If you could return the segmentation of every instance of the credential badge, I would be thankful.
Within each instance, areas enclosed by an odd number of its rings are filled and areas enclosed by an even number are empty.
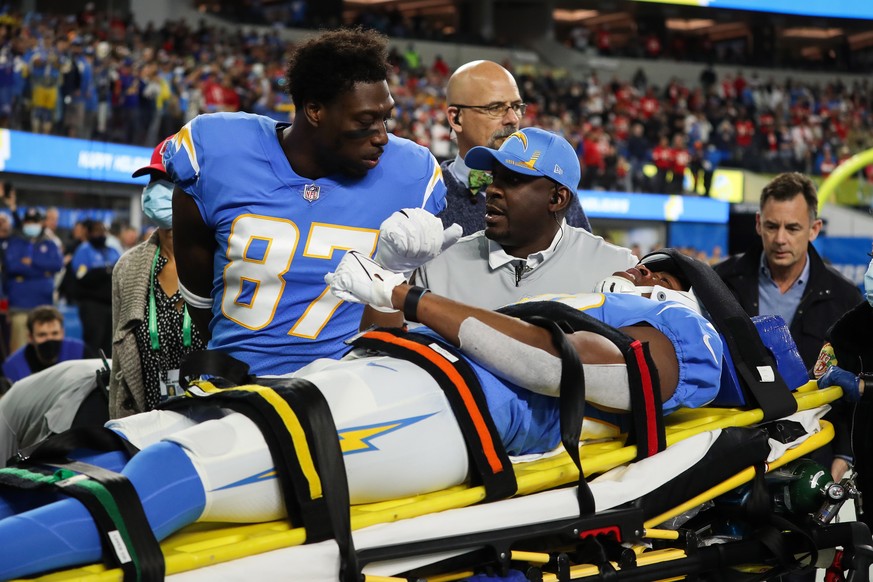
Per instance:
[[[305,186],[303,194],[304,199],[309,202],[313,202],[319,199],[320,195],[320,186],[314,184],[310,184]]]

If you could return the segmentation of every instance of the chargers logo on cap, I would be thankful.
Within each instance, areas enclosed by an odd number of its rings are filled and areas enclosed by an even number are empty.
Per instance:
[[[507,139],[507,141],[514,137],[519,139],[522,143],[523,151],[526,151],[528,147],[528,140],[526,135],[520,131],[516,131],[510,135]]]
[[[536,170],[535,165],[541,153],[538,149],[533,154],[528,161],[519,161],[508,158],[504,160],[506,164],[526,167],[532,170]],[[514,137],[519,139],[522,144],[522,150],[526,152],[528,148],[528,139],[526,135],[520,131],[518,131],[511,134],[507,139],[506,143]]]

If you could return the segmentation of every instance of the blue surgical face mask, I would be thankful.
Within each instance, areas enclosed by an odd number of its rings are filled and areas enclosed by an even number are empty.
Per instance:
[[[37,223],[26,223],[22,225],[22,230],[25,236],[29,238],[35,238],[41,234],[43,226]]]
[[[142,202],[142,208],[145,215],[160,228],[166,228],[168,229],[172,227],[172,198],[174,186],[172,182],[165,180],[159,180],[151,183],[143,189]]]
[[[873,306],[873,262],[872,260],[865,274],[864,280],[865,294],[867,300],[870,305]]]

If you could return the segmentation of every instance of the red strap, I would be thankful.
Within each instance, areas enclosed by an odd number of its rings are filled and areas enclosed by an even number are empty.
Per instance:
[[[654,400],[653,385],[650,371],[647,364],[642,343],[638,340],[634,340],[630,346],[634,353],[640,373],[643,387],[643,394],[645,405],[644,409],[646,420],[647,441],[648,445],[647,456],[652,456],[658,452],[658,441],[657,420],[655,416],[657,413]]]

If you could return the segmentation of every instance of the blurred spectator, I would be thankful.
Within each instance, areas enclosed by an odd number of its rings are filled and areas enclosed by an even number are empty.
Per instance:
[[[73,255],[70,266],[76,280],[76,294],[83,331],[83,339],[88,346],[107,355],[111,354],[112,315],[111,311],[112,297],[111,283],[113,267],[120,257],[120,252],[106,244],[106,227],[101,221],[89,220],[85,222],[88,239],[80,244]]]
[[[656,175],[653,187],[653,191],[657,193],[666,193],[669,191],[671,182],[671,173],[674,163],[674,152],[669,145],[669,140],[666,136],[662,136],[657,147],[655,147],[652,153],[652,160],[656,169]]]
[[[9,303],[11,331],[10,342],[10,351],[16,351],[26,343],[28,335],[27,322],[29,311],[36,306],[54,304],[54,276],[63,268],[63,260],[60,249],[53,241],[44,235],[44,217],[38,209],[30,208],[25,212],[21,233],[10,237],[5,253],[6,283]]]
[[[48,239],[53,241],[59,248],[63,252],[64,247],[63,243],[57,234],[59,215],[59,211],[57,207],[50,207],[46,209],[44,224],[43,236]]]
[[[64,337],[64,316],[55,308],[49,305],[42,305],[34,308],[28,312],[26,317],[27,343],[12,353],[2,365],[3,374],[12,384],[32,374],[43,370],[63,361],[95,357],[96,353],[79,340]]]
[[[668,191],[673,194],[683,194],[684,190],[684,185],[685,171],[690,163],[691,157],[686,145],[684,135],[674,135],[673,146],[671,153],[672,160],[671,177],[670,185]]]

